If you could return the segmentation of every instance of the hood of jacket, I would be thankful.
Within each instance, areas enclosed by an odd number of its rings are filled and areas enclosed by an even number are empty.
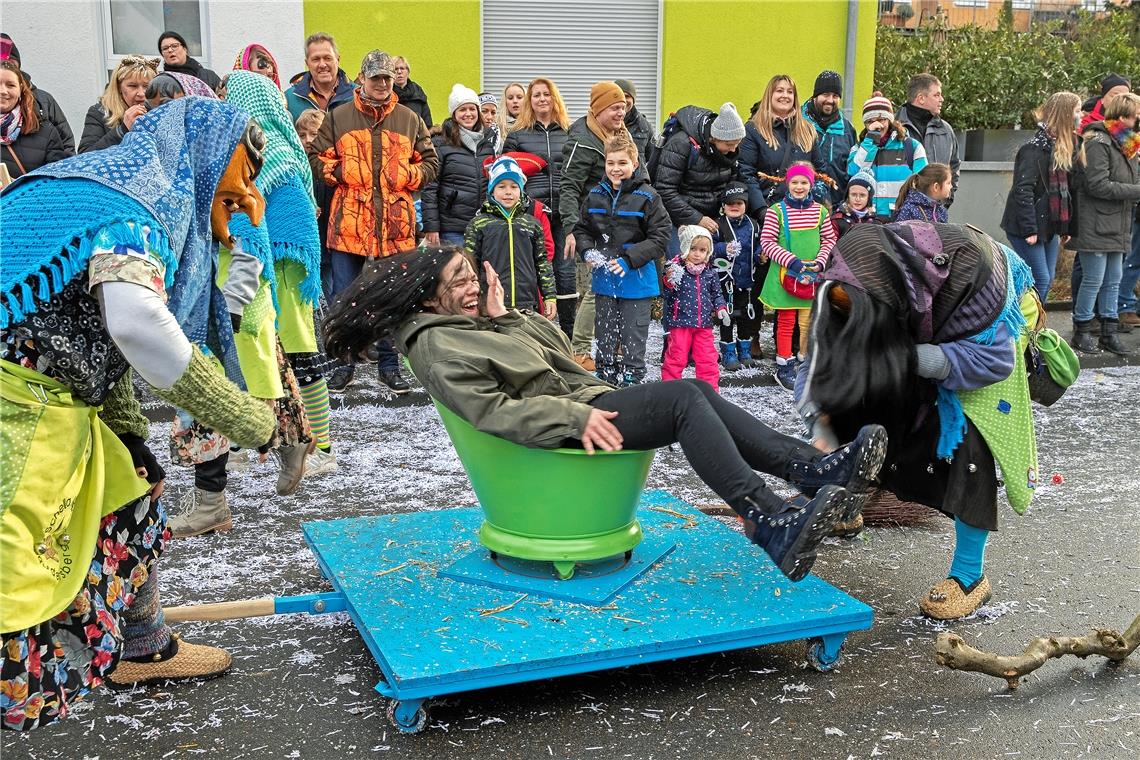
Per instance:
[[[289,84],[294,87],[299,94],[308,95],[312,89],[312,76],[310,72],[306,70],[295,75],[289,80]],[[348,79],[346,74],[343,69],[338,69],[337,78],[337,86],[334,93],[334,97],[341,94],[345,88],[350,88],[354,89],[355,85]]]
[[[675,116],[682,130],[692,138],[696,140],[701,147],[703,153],[711,146],[710,134],[711,124],[716,115],[712,110],[690,104],[676,111]]]
[[[426,93],[419,84],[410,79],[404,87],[392,86],[402,103],[407,104],[411,102],[418,102],[427,103],[427,97]]]
[[[432,327],[445,326],[457,329],[469,330],[490,329],[490,320],[484,317],[470,317],[458,315],[442,314],[424,311],[413,314],[406,318],[399,326],[393,336],[397,350],[401,353],[407,355],[417,336],[424,330]]]

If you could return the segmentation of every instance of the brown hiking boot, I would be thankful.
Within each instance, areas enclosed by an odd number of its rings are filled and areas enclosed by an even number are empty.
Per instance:
[[[224,492],[209,492],[196,488],[183,495],[182,503],[184,508],[182,513],[171,518],[168,523],[173,538],[186,538],[214,531],[226,532],[232,529],[232,517]]]
[[[280,466],[280,471],[276,486],[276,494],[283,496],[291,495],[297,490],[305,474],[307,457],[316,449],[316,442],[314,438],[305,444],[279,446],[274,452]]]
[[[180,640],[179,634],[173,634],[170,646],[163,652],[132,660],[123,659],[105,679],[111,688],[122,689],[163,681],[197,679],[202,680],[220,676],[230,668],[233,659],[227,651],[216,647],[193,644]]]
[[[1119,319],[1120,325],[1128,325],[1133,327],[1140,326],[1140,315],[1135,312],[1123,312],[1119,314]]]

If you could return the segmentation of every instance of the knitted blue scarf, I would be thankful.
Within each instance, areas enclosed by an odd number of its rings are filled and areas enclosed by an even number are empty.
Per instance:
[[[0,202],[4,219],[0,248],[3,271],[0,275],[0,327],[35,312],[39,304],[61,291],[71,278],[84,271],[91,251],[90,239],[98,230],[113,223],[131,221],[151,228],[167,266],[168,307],[189,339],[206,349],[208,342],[223,359],[230,377],[239,379],[229,316],[221,293],[214,284],[217,248],[210,229],[210,212],[214,191],[244,132],[250,116],[231,105],[198,97],[187,97],[170,102],[139,118],[118,146],[65,159],[25,175],[6,189]]]
[[[1024,261],[1005,245],[999,244],[1007,271],[1005,304],[997,319],[984,330],[967,339],[982,345],[992,345],[997,338],[999,325],[1005,326],[1008,338],[1016,342],[1027,325],[1020,307],[1021,298],[1033,284],[1031,270]],[[939,414],[940,432],[936,453],[938,458],[949,460],[964,439],[967,427],[965,414],[960,400],[956,392],[948,390],[939,385],[936,405]]]

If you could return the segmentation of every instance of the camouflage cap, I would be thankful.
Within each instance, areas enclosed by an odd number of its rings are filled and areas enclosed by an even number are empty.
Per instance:
[[[364,57],[361,66],[361,73],[363,77],[368,78],[379,76],[384,76],[390,78],[394,78],[395,74],[392,56],[385,52],[380,50],[373,50]]]

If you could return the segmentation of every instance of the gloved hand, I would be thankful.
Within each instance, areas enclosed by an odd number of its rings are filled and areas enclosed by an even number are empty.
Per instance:
[[[599,249],[588,249],[583,255],[583,259],[591,268],[596,269],[605,266],[607,262],[606,256]]]
[[[804,274],[804,262],[797,258],[794,258],[786,268],[788,273],[798,279]]]
[[[740,242],[736,240],[731,240],[726,245],[726,252],[731,257],[737,256],[741,250],[741,246]]]
[[[915,350],[916,354],[916,373],[921,377],[940,381],[947,378],[952,367],[944,351],[937,344],[916,344]]]
[[[672,262],[666,267],[666,280],[673,288],[680,284],[684,275],[684,269],[679,264]]]
[[[727,327],[731,325],[731,315],[730,311],[726,308],[722,307],[717,311],[717,315],[723,325]]]
[[[165,478],[165,472],[146,444],[144,439],[134,433],[121,433],[118,437],[122,443],[126,446],[132,457],[132,462],[136,469],[145,469],[145,479],[152,485],[159,483]]]

